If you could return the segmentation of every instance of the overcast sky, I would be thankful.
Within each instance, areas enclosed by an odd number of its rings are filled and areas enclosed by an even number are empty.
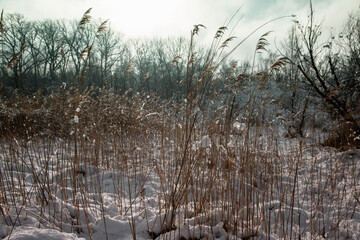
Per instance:
[[[205,42],[210,40],[220,26],[235,13],[238,8],[243,5],[236,19],[242,18],[234,32],[239,41],[257,27],[268,20],[278,17],[295,14],[300,22],[306,22],[306,17],[309,12],[309,0],[303,0],[178,0],[54,0],[0,0],[0,7],[7,13],[21,13],[28,19],[44,19],[48,18],[65,19],[79,19],[88,8],[92,8],[91,14],[95,19],[110,20],[112,29],[121,32],[127,37],[150,37],[183,36],[188,37],[193,25],[200,23],[208,28],[201,32],[201,40]],[[360,4],[359,0],[312,0],[317,20],[322,21],[325,29],[337,31],[341,28],[350,11],[359,9]],[[272,29],[273,42],[275,35],[278,42],[285,37],[293,19],[285,18],[268,25],[262,29],[251,39],[244,44],[244,49],[254,48],[254,41],[263,33]]]

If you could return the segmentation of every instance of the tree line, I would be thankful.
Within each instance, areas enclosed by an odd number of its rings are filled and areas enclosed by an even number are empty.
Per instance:
[[[334,33],[327,39],[322,38],[324,29],[315,19],[311,3],[308,22],[304,23],[295,21],[286,38],[276,52],[267,49],[266,33],[257,43],[254,53],[254,61],[236,61],[226,58],[212,75],[203,75],[204,71],[212,69],[214,45],[207,47],[193,44],[193,40],[180,37],[163,39],[134,39],[126,40],[124,36],[108,27],[108,22],[90,22],[90,11],[86,12],[80,22],[75,20],[52,20],[30,21],[20,14],[6,14],[2,11],[1,20],[1,96],[6,97],[15,93],[29,95],[41,90],[44,94],[72,87],[83,90],[91,87],[112,89],[116,92],[122,94],[129,91],[136,92],[155,93],[162,98],[180,101],[186,97],[193,81],[206,81],[209,86],[205,89],[211,93],[216,92],[220,99],[237,108],[241,102],[247,103],[249,99],[249,89],[260,84],[253,76],[259,76],[261,72],[264,81],[261,102],[270,98],[288,112],[288,119],[297,122],[296,131],[301,135],[306,113],[310,105],[317,106],[334,117],[351,124],[353,130],[359,135],[360,69],[360,22],[359,11],[350,14],[340,33]],[[233,38],[231,37],[216,46],[216,51],[222,51]],[[222,35],[227,28],[220,27],[214,39]],[[257,52],[267,52],[258,58]],[[191,77],[190,81],[186,80],[190,72]],[[201,26],[197,25],[196,30],[195,35]]]

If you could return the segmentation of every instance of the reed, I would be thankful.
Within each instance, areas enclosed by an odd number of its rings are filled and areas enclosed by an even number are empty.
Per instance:
[[[167,102],[152,94],[126,92],[122,95],[117,94],[111,89],[84,89],[81,84],[68,89],[63,88],[47,96],[37,93],[30,97],[13,96],[1,99],[0,180],[0,208],[4,237],[10,240],[14,229],[33,221],[38,228],[49,228],[64,232],[74,232],[89,239],[110,238],[118,233],[114,226],[114,219],[119,219],[127,225],[131,237],[136,240],[140,226],[146,226],[146,237],[153,239],[212,239],[225,236],[229,239],[270,239],[274,237],[289,239],[337,237],[344,233],[344,227],[358,213],[359,199],[358,185],[359,173],[356,162],[358,151],[339,153],[332,149],[320,152],[321,148],[312,142],[283,138],[278,128],[271,128],[261,117],[272,112],[269,99],[260,97],[273,73],[280,70],[287,62],[287,58],[281,58],[267,68],[267,72],[237,73],[235,62],[228,76],[229,87],[233,90],[225,102],[208,88],[216,81],[218,68],[228,55],[224,50],[230,42],[236,39],[232,36],[222,39],[229,26],[220,27],[208,52],[208,61],[204,64],[200,76],[194,76],[192,69],[197,57],[194,48],[196,37],[203,25],[195,25],[191,33],[191,42],[186,62],[185,99],[179,103]],[[241,93],[244,82],[251,80],[252,84],[244,113],[237,112],[235,105],[236,96]],[[256,44],[254,53],[265,50],[268,44],[265,33]],[[90,18],[88,9],[79,24],[79,31],[87,24]],[[92,44],[83,50],[84,70],[87,66],[86,59],[91,53]],[[106,21],[99,28],[97,35],[105,30]],[[132,68],[131,61],[125,71],[130,74]],[[217,101],[217,107],[211,106],[211,100]],[[179,61],[178,55],[172,63]]]

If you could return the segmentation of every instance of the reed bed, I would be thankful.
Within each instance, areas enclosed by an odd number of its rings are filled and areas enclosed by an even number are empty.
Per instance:
[[[358,236],[357,226],[359,219],[359,174],[358,161],[360,153],[357,149],[339,153],[335,149],[318,146],[316,139],[286,139],[280,131],[263,125],[236,122],[224,127],[227,108],[222,106],[210,116],[198,109],[186,119],[186,106],[166,103],[154,96],[136,94],[131,97],[119,96],[105,90],[95,98],[90,93],[47,96],[38,107],[33,102],[37,98],[19,98],[2,103],[7,112],[16,112],[2,124],[3,137],[1,143],[1,230],[2,237],[10,239],[14,230],[26,226],[43,229],[53,229],[91,239],[116,239],[121,232],[127,233],[129,238],[192,239],[220,238],[245,239],[283,238],[287,239],[310,238],[314,239],[351,237]]]
[[[81,86],[63,87],[58,91],[46,96],[40,93],[27,97],[15,95],[11,98],[2,98],[0,106],[1,137],[0,144],[0,236],[5,239],[21,239],[19,232],[46,230],[50,235],[55,232],[67,234],[66,238],[105,239],[328,239],[355,239],[360,237],[359,186],[359,150],[353,149],[343,152],[318,145],[319,139],[314,135],[307,138],[284,138],[282,126],[272,126],[260,116],[273,115],[273,109],[260,95],[272,73],[287,63],[285,58],[278,59],[266,72],[237,75],[229,80],[230,87],[235,90],[224,100],[210,86],[215,82],[218,68],[227,56],[223,50],[234,37],[222,39],[226,28],[220,28],[208,53],[208,59],[200,76],[192,76],[192,64],[196,59],[192,42],[203,25],[196,25],[193,30],[187,59],[186,90],[184,99],[180,102],[164,101],[153,95],[129,91],[120,95],[109,89],[85,89]],[[252,81],[248,100],[242,112],[235,115],[234,96],[241,91],[242,81]],[[263,51],[267,44],[266,33],[259,39],[255,51]],[[87,23],[88,11],[80,23],[80,27]],[[92,44],[87,50],[91,52]]]

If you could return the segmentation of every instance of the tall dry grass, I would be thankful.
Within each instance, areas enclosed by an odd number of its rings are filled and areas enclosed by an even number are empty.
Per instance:
[[[357,210],[359,195],[355,190],[359,174],[355,160],[349,160],[329,148],[329,155],[319,156],[318,147],[310,145],[307,141],[285,140],[276,129],[272,130],[260,121],[245,121],[240,125],[227,119],[230,106],[222,106],[210,114],[195,108],[191,114],[185,104],[176,106],[165,103],[153,96],[135,94],[131,97],[115,95],[111,90],[103,90],[95,98],[90,91],[73,95],[69,93],[27,98],[16,98],[3,101],[3,112],[10,113],[3,116],[1,147],[1,189],[0,193],[2,224],[12,228],[21,225],[26,215],[37,220],[39,226],[45,226],[67,232],[76,232],[89,235],[90,240],[95,232],[94,217],[101,218],[105,225],[108,212],[104,198],[110,189],[112,199],[120,216],[129,216],[130,226],[136,239],[136,213],[150,207],[147,202],[146,185],[150,179],[159,181],[158,204],[157,208],[161,222],[161,230],[150,222],[148,227],[149,237],[158,237],[172,239],[176,236],[183,236],[185,227],[189,239],[199,238],[197,228],[214,228],[222,222],[222,229],[230,236],[241,238],[280,236],[286,239],[304,237],[308,231],[314,239],[332,231],[341,233],[339,225],[346,223]],[[328,226],[328,219],[336,219],[332,227]],[[338,214],[330,209],[343,209]],[[36,106],[37,98],[42,99]],[[261,111],[266,111],[266,104]]]
[[[359,194],[356,189],[359,172],[354,161],[346,161],[346,157],[331,150],[326,156],[319,155],[317,148],[304,140],[285,140],[277,128],[271,129],[261,118],[262,114],[272,109],[265,100],[258,98],[273,73],[286,63],[286,59],[279,59],[265,72],[229,77],[230,87],[234,90],[225,102],[212,91],[218,68],[228,55],[224,50],[234,36],[224,37],[227,26],[219,28],[200,76],[194,76],[192,69],[196,56],[193,46],[196,36],[204,25],[196,25],[192,31],[190,48],[187,56],[186,95],[184,101],[178,104],[165,102],[155,96],[138,93],[115,94],[111,89],[83,89],[83,85],[67,88],[63,86],[59,92],[45,96],[40,93],[27,97],[15,95],[11,98],[1,100],[0,109],[1,135],[0,160],[0,193],[2,225],[7,227],[7,235],[2,237],[10,238],[14,228],[30,217],[40,226],[64,231],[86,234],[90,240],[96,232],[94,225],[102,222],[108,240],[107,220],[110,210],[106,207],[111,199],[119,216],[127,216],[132,238],[136,240],[137,212],[144,212],[150,239],[189,239],[214,238],[223,232],[230,238],[246,239],[257,238],[269,239],[274,236],[286,239],[315,238],[330,236],[338,236],[342,231],[340,227],[357,212]],[[242,80],[254,82],[243,115],[235,114],[234,96],[242,90]],[[151,221],[146,210],[155,207],[145,200],[153,197],[147,195],[145,185],[151,180],[159,183],[156,211],[158,221]],[[267,42],[265,33],[255,47],[255,52],[265,49]],[[210,106],[209,95],[219,102],[217,107]],[[80,23],[79,28],[89,20],[88,11]],[[88,57],[91,52],[92,45],[85,49]]]

